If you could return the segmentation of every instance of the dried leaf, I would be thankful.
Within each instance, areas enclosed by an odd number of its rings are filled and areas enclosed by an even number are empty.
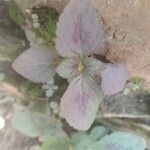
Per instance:
[[[86,55],[86,56],[94,53],[99,54],[102,52],[103,46],[103,41],[104,41],[102,29],[97,18],[96,12],[89,1],[90,0],[71,0],[70,2],[60,17],[60,20],[57,26],[57,33],[56,46],[59,54],[64,57],[73,57],[77,55]]]
[[[96,94],[97,89],[95,85],[91,80],[83,78],[84,77],[78,76],[80,77],[75,78],[70,84],[67,90],[63,96],[61,100],[61,110],[62,116],[66,119],[68,123],[76,129],[81,130],[85,130],[89,129],[95,118],[101,98],[99,98],[97,92]]]
[[[12,65],[13,69],[24,77],[32,81],[33,82],[39,83],[46,82],[51,78],[53,78],[55,74],[55,70],[53,63],[53,61],[56,57],[54,53],[47,49],[42,47],[31,47],[31,48],[22,53],[13,63]]]
[[[112,95],[123,90],[124,87],[127,79],[128,78],[128,74],[126,69],[124,65],[120,64],[108,64],[107,66],[106,64],[106,68],[102,73],[102,89],[105,95]]]

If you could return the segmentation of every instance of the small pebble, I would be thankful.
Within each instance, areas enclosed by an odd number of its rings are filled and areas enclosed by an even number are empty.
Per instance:
[[[54,83],[54,79],[52,79],[48,81],[47,84],[53,85]]]
[[[26,9],[26,12],[29,13],[32,11],[30,9]]]
[[[36,14],[32,14],[31,17],[33,20],[37,20],[38,19],[38,15]]]
[[[139,85],[135,84],[132,86],[132,90],[135,91],[137,91],[139,89]]]
[[[58,86],[54,85],[53,85],[50,87],[54,90],[58,90],[60,88]]]
[[[55,114],[59,114],[59,109],[57,108],[53,110],[54,115]]]
[[[126,84],[126,88],[132,88],[134,85],[134,83],[132,82],[130,82]]]
[[[53,96],[54,92],[52,89],[48,89],[45,93],[46,97],[50,98],[51,97]]]
[[[49,89],[49,85],[45,84],[43,84],[42,87],[42,89],[46,89],[45,90]]]
[[[36,22],[34,24],[33,22],[33,27],[37,29],[40,27],[40,23]]]
[[[5,126],[5,120],[1,115],[0,117],[0,130],[4,128]]]
[[[131,91],[129,88],[125,88],[123,92],[124,95],[129,95]]]
[[[59,106],[58,105],[57,103],[53,101],[53,102],[50,103],[50,107],[53,109],[55,109]]]

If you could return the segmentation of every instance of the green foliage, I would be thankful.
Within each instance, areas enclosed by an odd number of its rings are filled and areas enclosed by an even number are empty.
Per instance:
[[[30,82],[25,83],[23,84],[23,88],[25,89],[27,94],[33,98],[35,98],[43,96],[43,89],[42,91],[41,86]]]
[[[123,92],[124,95],[128,95],[134,92],[138,92],[142,90],[142,81],[141,81],[137,79],[133,80],[132,80],[128,83],[126,85]]]
[[[22,45],[22,41],[18,38],[17,38],[14,36],[10,36],[9,34],[5,34],[2,41],[0,38],[0,48],[2,51],[0,53],[0,61],[5,61],[6,63],[6,61],[10,62],[16,58],[16,57],[20,51],[22,51],[23,46]],[[14,32],[11,33],[14,34]],[[3,36],[2,34],[1,36]]]
[[[95,126],[97,127],[93,128],[89,135],[91,136],[91,137],[94,141],[98,141],[110,132],[111,131],[107,128],[103,126]]]
[[[44,7],[39,9],[34,9],[34,13],[38,15],[39,21],[39,22],[41,26],[38,30],[38,32],[41,36],[42,37],[45,39],[47,44],[51,46],[54,45],[53,38],[57,37],[56,36],[56,33],[55,35],[57,20],[58,16],[56,12],[55,11],[55,10],[47,8],[48,7]]]
[[[34,14],[34,12],[31,16],[33,23],[33,27],[38,29],[40,26],[39,20],[37,14]]]
[[[64,131],[62,129],[62,125],[61,121],[54,117],[51,113],[50,106],[49,108],[49,103],[44,101],[37,101],[33,103],[33,104],[26,108],[21,112],[17,112],[13,115],[12,120],[12,125],[15,129],[28,136],[33,137],[39,137],[40,142],[41,141],[44,141],[48,137],[52,137],[54,136],[58,138],[66,137],[66,135]]]
[[[43,102],[36,102],[31,106],[27,108],[23,111],[22,112],[18,112],[15,114],[14,115],[12,119],[12,126],[16,129],[23,133],[24,134],[28,136],[35,137],[39,136],[43,131],[43,130],[49,126],[49,123],[50,111],[47,104]]]
[[[14,114],[13,118],[12,119],[12,126],[16,129],[20,131],[22,133],[28,136],[34,137],[38,136],[41,132],[40,128],[37,126],[33,120],[31,113],[29,109],[28,109],[24,111],[19,113]]]
[[[11,4],[9,10],[9,16],[12,21],[18,25],[22,25],[24,22],[25,21],[23,15],[20,10],[19,7],[14,3],[16,2],[11,2]]]
[[[70,140],[68,138],[64,132],[62,128],[62,126],[61,122],[55,119],[52,115],[50,111],[47,103],[43,102],[37,102],[32,105],[20,113],[20,112],[14,115],[12,119],[12,123],[13,127],[26,135],[33,137],[38,137],[39,135],[39,140],[43,142],[44,141],[42,145],[41,150],[85,150],[83,149],[92,150],[100,150],[98,149],[107,150],[144,150],[144,148],[146,148],[145,140],[142,138],[136,135],[128,133],[122,132],[115,132],[109,135],[110,131],[108,128],[101,126],[97,126],[93,128],[89,134],[82,132],[74,133]]]
[[[107,128],[102,126],[97,126],[93,128],[89,134],[88,134],[84,132],[80,132],[76,133],[72,136],[71,141],[73,149],[74,150],[81,150],[88,149],[88,147],[89,147],[98,141],[110,132],[111,131]]]
[[[144,150],[146,147],[145,140],[140,137],[136,135],[128,133],[122,132],[115,132],[108,136],[108,135],[103,138],[98,142],[89,147],[89,149],[87,150],[101,150],[99,149],[104,150]]]
[[[5,77],[2,82],[8,83],[13,86],[14,86],[18,89],[19,88],[21,83],[22,83],[19,79],[18,77],[17,80],[14,76],[14,73],[12,71],[10,62],[0,62],[1,73],[2,71],[5,75]]]
[[[35,97],[39,97],[43,95],[43,90],[42,92],[41,87],[33,85],[33,87],[31,87],[27,90],[30,92],[28,92],[30,96],[34,98]]]
[[[30,29],[28,29],[24,31],[26,32],[25,33],[26,37],[30,43],[30,46],[35,45],[39,45],[43,44],[43,39],[37,36],[40,36],[38,35],[37,34],[34,30]]]
[[[144,80],[142,78],[138,77],[133,77],[132,79],[131,77],[131,82],[135,83],[136,84],[140,84],[144,82]]]
[[[68,139],[67,138],[63,138],[49,137],[50,138],[46,139],[41,148],[41,150],[69,150],[70,144]]]
[[[0,24],[0,35],[1,33],[0,40],[0,61],[6,62],[7,60],[10,64],[12,60],[14,60],[18,54],[18,53],[22,51],[23,47],[22,42],[22,37],[21,33],[22,34],[21,30],[20,30],[16,28],[12,25],[10,26],[12,27],[9,27],[5,25],[4,26]],[[19,33],[19,34],[17,33],[18,31]]]
[[[34,43],[36,39],[36,43],[40,43],[40,45],[43,41],[41,43],[41,39],[44,38],[44,41],[45,39],[47,45],[51,47],[52,46],[54,46],[53,38],[57,37],[56,36],[55,32],[56,30],[56,26],[58,15],[54,9],[50,9],[46,7],[37,8],[33,9],[34,14],[31,14],[31,18],[27,17],[29,16],[24,16],[24,15],[20,10],[20,9],[17,4],[13,1],[10,6],[9,11],[9,16],[12,21],[16,24],[20,26],[21,25],[25,23],[25,18],[32,23],[35,33],[31,30],[27,30],[26,33],[27,31],[26,35],[28,40],[33,43],[34,40]],[[37,35],[41,38],[39,38],[35,39]]]
[[[30,0],[22,0],[24,1],[20,0],[11,0],[15,3],[16,3],[18,7],[21,11],[21,12],[26,13],[27,8],[28,9],[31,2]]]
[[[74,134],[72,137],[71,141],[74,148],[74,150],[86,150],[88,146],[89,146],[94,143],[93,139],[88,135],[85,133],[79,133],[81,132]]]
[[[144,139],[143,138],[133,134],[125,132],[115,132],[109,135],[110,130],[107,128],[102,126],[98,126],[94,128],[93,128],[91,132],[88,134],[79,132],[73,135],[71,140],[72,142],[73,150],[85,150],[83,149],[92,150],[143,150],[146,148],[146,144]]]
[[[36,39],[36,34],[31,30],[25,30],[25,34],[27,38],[30,43],[34,43]]]

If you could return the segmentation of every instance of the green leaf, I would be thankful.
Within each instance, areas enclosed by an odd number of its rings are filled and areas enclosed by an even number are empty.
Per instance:
[[[33,13],[31,16],[32,19],[34,20],[38,20],[38,15]]]
[[[70,144],[68,139],[66,138],[57,138],[54,136],[55,137],[50,137],[47,139],[45,141],[42,145],[41,150],[69,150]]]
[[[98,141],[110,132],[111,131],[107,128],[103,126],[97,126],[93,128],[90,134],[89,134],[94,141]]]
[[[32,137],[36,137],[40,135],[46,128],[50,127],[50,123],[49,119],[51,114],[50,112],[50,108],[48,107],[48,103],[39,101],[37,102],[35,102],[32,106],[28,107],[23,111],[15,114],[14,115],[12,119],[12,125],[15,129],[28,136]]]
[[[14,115],[12,119],[12,124],[13,128],[14,128],[24,134],[31,137],[36,137],[40,135],[41,131],[40,129],[33,120],[31,113],[29,109],[25,109],[27,110],[14,114]]]
[[[88,146],[89,146],[94,143],[94,142],[90,136],[85,133],[80,132],[75,134],[72,136],[72,137],[71,141],[74,148],[74,150],[86,150]]]
[[[19,10],[21,10],[21,12],[25,13],[27,9],[29,6],[30,1],[28,0],[23,0],[25,1],[19,0],[13,0],[13,2],[17,5]]]
[[[49,116],[51,115],[49,104],[48,102],[44,101],[36,101],[30,108],[31,112],[34,113],[35,112],[43,114]]]
[[[54,137],[54,136],[58,138],[66,138],[67,136],[64,130],[63,129],[63,125],[60,119],[55,118],[57,117],[52,116],[50,117],[49,118],[50,123],[48,128],[45,128],[45,129],[41,134],[39,138],[39,140],[43,142],[44,141],[49,137],[52,136],[50,137]]]
[[[34,43],[36,39],[36,35],[33,31],[28,29],[29,30],[25,30],[25,34],[28,40],[32,43]]]
[[[57,122],[53,124],[55,125],[53,127],[52,124],[49,128],[45,129],[39,137],[39,141],[43,142],[49,137],[54,137],[54,136],[58,138],[66,138],[67,136],[65,132],[63,131],[62,126],[61,128],[58,124],[57,126],[58,122]]]
[[[145,140],[142,138],[136,135],[128,133],[122,132],[117,132],[115,133],[114,133],[109,136],[105,136],[103,139],[89,147],[89,149],[87,150],[144,150],[146,147]]]
[[[44,129],[50,126],[50,121],[49,121],[50,119],[49,118],[51,117],[51,113],[50,109],[49,104],[48,102],[39,101],[35,102],[30,108],[31,114],[33,120],[37,125],[39,127],[42,129]]]
[[[67,136],[65,132],[62,128],[62,124],[60,120],[56,119],[55,117],[51,117],[50,119],[51,123],[48,129],[47,127],[42,133],[39,138],[40,141],[43,142],[49,137],[50,139],[50,137],[54,137],[54,136],[58,138],[66,138]]]
[[[38,126],[42,129],[43,128],[44,129],[48,127],[49,125],[49,118],[51,117],[46,114],[44,114],[37,112],[35,112],[31,114],[34,122],[35,122],[37,126]]]
[[[25,22],[25,20],[22,13],[19,8],[17,4],[13,1],[12,0],[9,8],[9,16],[12,21],[16,24],[20,26],[21,25]]]

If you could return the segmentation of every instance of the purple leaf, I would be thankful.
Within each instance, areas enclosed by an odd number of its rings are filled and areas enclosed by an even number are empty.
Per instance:
[[[25,51],[13,62],[12,66],[14,70],[24,77],[32,81],[33,82],[40,83],[47,82],[49,79],[54,77],[55,73],[53,62],[53,58],[54,60],[56,57],[56,55],[54,53],[47,49],[42,47],[31,47],[31,48]]]
[[[108,64],[107,66],[106,64],[106,68],[102,73],[102,89],[105,95],[112,95],[123,90],[124,87],[127,79],[128,78],[128,74],[126,69],[124,65],[120,64]]]
[[[99,54],[101,53],[103,49],[103,45],[104,41],[102,29],[97,18],[96,12],[89,1],[90,0],[71,0],[70,2],[60,17],[60,20],[57,26],[57,33],[56,46],[59,54],[64,57],[73,57],[77,55],[86,55],[86,56],[94,53]]]
[[[76,129],[81,130],[85,130],[89,129],[95,118],[101,98],[100,99],[96,93],[96,90],[97,92],[95,85],[91,80],[83,78],[84,77],[79,76],[73,80],[70,84],[67,90],[64,94],[61,100],[61,114],[67,121],[70,125]]]

